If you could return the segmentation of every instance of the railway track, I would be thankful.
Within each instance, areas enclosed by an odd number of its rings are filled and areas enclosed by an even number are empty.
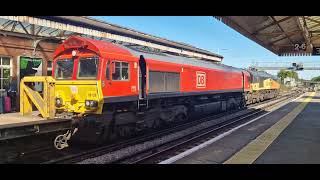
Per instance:
[[[139,153],[131,157],[120,160],[114,163],[127,164],[142,164],[167,163],[165,160],[184,152],[196,146],[198,146],[218,136],[223,133],[228,131],[240,125],[250,121],[253,119],[266,113],[266,111],[262,109],[256,109],[255,111],[236,117],[208,128],[203,129],[203,130],[192,133],[186,136],[176,140],[156,147]],[[267,107],[271,108],[278,105],[278,102]]]
[[[292,92],[275,99],[269,100],[249,106],[247,110],[229,112],[196,120],[185,124],[177,125],[172,128],[164,130],[160,130],[154,133],[148,134],[109,145],[82,151],[65,155],[59,158],[43,162],[41,162],[47,164],[84,163],[124,163],[128,164],[141,163],[156,163],[194,146],[213,137],[218,135],[218,134],[242,123],[244,123],[266,112],[266,109],[276,106],[280,103],[282,103],[286,100],[289,100],[301,94]],[[188,133],[184,132],[179,137],[175,134],[178,132],[185,131],[189,128],[207,122],[208,127],[199,128]],[[215,121],[217,123],[211,123]],[[173,136],[171,138],[167,136]]]
[[[204,142],[217,136],[221,133],[226,131],[245,121],[247,122],[248,120],[258,116],[262,114],[264,110],[258,110],[246,115],[234,118],[229,121],[224,122],[216,125],[214,127],[210,127],[181,138],[173,142],[168,143],[147,151],[140,153],[137,155],[124,160],[121,160],[115,163],[128,164],[152,164],[161,162],[171,157],[181,153],[195,146],[197,146]]]
[[[275,99],[269,100],[251,105],[245,110],[235,110],[203,118],[186,123],[180,124],[175,124],[170,128],[155,131],[157,132],[149,133],[125,140],[112,144],[100,146],[74,146],[62,151],[57,151],[53,148],[46,146],[42,146],[38,148],[35,148],[29,151],[19,153],[15,160],[6,163],[43,163],[47,164],[70,163],[75,163],[82,162],[86,163],[86,159],[90,159],[108,154],[112,157],[104,163],[143,163],[145,158],[151,158],[161,154],[160,152],[165,153],[163,149],[172,149],[174,144],[179,144],[178,141],[182,142],[185,139],[191,139],[197,137],[196,133],[205,132],[203,127],[196,129],[194,133],[185,132],[173,138],[167,137],[171,134],[183,131],[187,131],[187,129],[203,123],[216,121],[216,123],[211,123],[207,128],[213,128],[223,124],[229,126],[227,122],[228,121],[227,117],[233,119],[249,116],[249,114],[258,114],[262,113],[261,109],[268,105],[275,104],[296,95],[296,92],[289,92]],[[144,143],[149,142],[153,145],[146,147],[137,147]],[[160,140],[159,142],[152,143],[153,141]],[[193,144],[191,140],[189,144]],[[248,111],[245,114],[244,111]],[[241,121],[237,122],[241,124]]]
[[[216,115],[208,117],[182,124],[176,124],[171,128],[162,130],[158,130],[153,133],[149,133],[125,140],[112,144],[99,147],[80,148],[71,146],[70,148],[61,151],[57,151],[57,150],[51,147],[40,147],[27,152],[21,152],[17,158],[17,160],[9,163],[42,163],[46,164],[65,163],[74,163],[84,159],[115,151],[119,149],[123,148],[146,141],[159,137],[163,136],[167,134],[175,132],[205,121],[213,118],[217,118],[222,117],[230,113],[237,112],[235,111],[223,113]],[[49,157],[44,157],[49,155],[50,153]],[[44,156],[39,155],[43,154]]]
[[[161,163],[170,158],[188,150],[192,148],[208,141],[218,136],[223,133],[228,131],[234,128],[266,113],[265,109],[256,109],[255,111],[239,116],[218,124],[190,134],[190,135],[183,137],[172,142],[167,143],[154,148],[154,149],[147,150],[127,159],[121,160],[115,163],[128,164],[148,164]],[[268,109],[278,105],[278,102],[269,106],[268,105]]]

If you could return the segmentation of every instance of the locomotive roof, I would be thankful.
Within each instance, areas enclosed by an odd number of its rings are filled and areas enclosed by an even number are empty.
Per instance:
[[[243,71],[239,68],[236,68],[234,67],[221,64],[214,63],[206,61],[193,58],[172,55],[170,54],[146,52],[142,51],[132,48],[121,45],[117,45],[129,51],[132,55],[136,57],[140,57],[141,55],[146,59],[151,59],[155,60],[160,61],[175,63],[185,65],[189,65],[207,68],[211,68],[218,69],[226,71],[236,71],[240,72]]]
[[[247,70],[248,72],[254,76],[257,76],[266,78],[279,79],[277,77],[270,74],[264,71],[257,71]]]
[[[150,52],[147,52],[122,45],[116,44],[109,42],[96,40],[88,38],[77,36],[72,36],[65,40],[63,44],[59,45],[54,54],[54,58],[58,57],[62,53],[66,50],[74,48],[86,48],[96,53],[101,56],[104,56],[104,53],[116,53],[125,55],[129,55],[137,57],[143,56],[146,59],[152,59],[154,60],[175,63],[185,65],[189,65],[207,68],[219,69],[225,71],[236,71],[240,72],[244,70],[234,67],[221,64],[218,64],[206,61],[193,58],[186,57],[173,55],[169,54],[159,53],[158,54]]]
[[[96,53],[100,56],[104,56],[104,53],[116,53],[124,55],[131,55],[130,52],[124,49],[119,47],[112,43],[108,42],[91,39],[78,36],[71,36],[67,39],[64,42],[58,46],[54,53],[54,58],[56,58],[60,55],[65,51],[69,49],[74,49],[85,48],[90,50]]]

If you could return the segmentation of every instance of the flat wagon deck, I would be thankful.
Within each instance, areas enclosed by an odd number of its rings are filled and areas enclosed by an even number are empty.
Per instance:
[[[71,124],[71,120],[69,119],[62,119],[58,118],[50,119],[45,119],[40,116],[38,111],[34,111],[31,115],[25,116],[23,116],[19,113],[13,113],[1,114],[0,117],[0,140],[4,140],[33,135],[38,134],[54,132],[56,132],[70,129]]]

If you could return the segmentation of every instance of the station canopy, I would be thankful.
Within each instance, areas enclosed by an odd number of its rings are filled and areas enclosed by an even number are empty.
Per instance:
[[[107,41],[133,47],[134,46],[152,51],[159,51],[163,53],[179,55],[180,56],[190,57],[215,62],[221,62],[223,58],[221,55],[180,42],[173,41],[148,34],[124,27],[112,24],[85,16],[0,16],[0,36],[16,36],[33,39],[34,41],[34,48],[36,48],[38,43],[43,40],[56,40],[60,42],[70,36],[75,35],[86,37],[98,40]]]
[[[240,33],[274,53],[280,56],[305,56],[320,55],[320,16],[214,16],[214,17]]]

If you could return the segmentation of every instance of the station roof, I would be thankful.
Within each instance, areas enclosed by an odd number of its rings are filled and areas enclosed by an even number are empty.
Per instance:
[[[205,50],[183,43],[169,40],[144,33],[134,30],[84,16],[0,16],[0,35],[17,35],[36,39],[43,38],[65,39],[70,36],[75,35],[92,38],[98,40],[103,40],[116,43],[133,45],[146,47],[153,50],[155,49],[167,53],[207,60],[217,62],[221,62],[223,58],[222,56],[209,51]]]
[[[213,16],[217,19],[220,20],[227,25],[240,33],[250,39],[259,44],[265,48],[276,54],[280,56],[301,56],[320,55],[320,16]]]

